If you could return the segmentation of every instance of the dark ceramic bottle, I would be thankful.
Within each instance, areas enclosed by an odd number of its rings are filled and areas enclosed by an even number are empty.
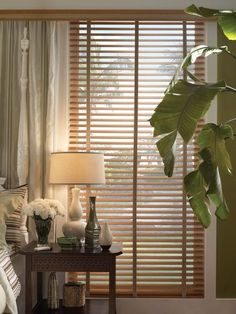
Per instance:
[[[85,230],[85,244],[86,248],[90,248],[91,249],[100,247],[99,244],[99,237],[101,229],[100,225],[97,218],[96,211],[96,197],[92,196],[90,197],[89,198],[90,210],[89,217]]]

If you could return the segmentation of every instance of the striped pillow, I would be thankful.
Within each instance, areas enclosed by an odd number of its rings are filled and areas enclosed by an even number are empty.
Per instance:
[[[6,234],[5,238],[7,243],[16,245],[16,248],[20,248],[21,242],[20,226],[21,224],[21,214],[23,205],[26,198],[27,192],[27,188],[28,187],[24,186],[15,189],[7,190],[0,192],[0,202],[1,200],[1,196],[2,196],[7,194],[10,198],[14,199],[17,198],[17,205],[16,209],[12,212],[10,211],[10,207],[6,217],[7,215],[6,221],[5,219],[6,229]]]
[[[6,250],[0,250],[0,267],[2,267],[5,272],[11,287],[16,298],[19,296],[21,289],[20,281],[19,280],[15,272],[8,253]]]

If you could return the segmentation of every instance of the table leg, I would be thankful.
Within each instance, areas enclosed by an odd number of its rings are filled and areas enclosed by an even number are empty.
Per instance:
[[[43,289],[42,284],[43,286],[42,272],[37,272],[37,302],[38,304],[42,301],[43,297]]]
[[[25,313],[27,314],[31,314],[32,312],[32,279],[31,262],[31,256],[27,255],[29,256],[26,256],[26,265],[25,282]]]
[[[110,264],[109,279],[109,314],[115,314],[116,312],[116,259],[114,258],[112,258],[111,265]]]
[[[86,272],[86,297],[89,297],[90,295],[90,273],[88,272]]]

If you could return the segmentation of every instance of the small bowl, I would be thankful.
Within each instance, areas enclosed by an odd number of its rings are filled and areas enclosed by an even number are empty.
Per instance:
[[[72,236],[71,237],[69,236],[64,236],[66,237],[61,237],[57,238],[57,242],[59,246],[63,249],[70,249],[75,247],[77,243],[77,238]]]

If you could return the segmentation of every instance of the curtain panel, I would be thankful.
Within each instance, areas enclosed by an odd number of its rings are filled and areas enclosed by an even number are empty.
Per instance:
[[[50,153],[55,147],[60,148],[56,136],[56,119],[62,115],[66,115],[66,104],[67,100],[66,91],[66,84],[60,85],[61,83],[57,76],[62,70],[67,71],[66,55],[57,47],[67,42],[67,22],[33,21],[28,22],[20,21],[0,21],[0,39],[3,44],[0,50],[0,94],[1,98],[0,107],[1,111],[0,120],[0,143],[1,147],[0,158],[0,175],[7,177],[8,187],[18,185],[19,181],[23,184],[27,179],[32,189],[31,194],[31,198],[47,195],[47,177],[46,179],[48,157]],[[24,117],[23,124],[27,126],[28,131],[27,138],[20,138],[22,142],[29,142],[28,148],[29,162],[28,166],[30,170],[27,178],[18,178],[21,171],[17,170],[17,163],[20,168],[22,160],[17,160],[17,149],[25,146],[19,140],[19,136],[21,109],[21,100],[22,95],[21,88],[22,60],[21,41],[24,35],[24,28],[27,28],[27,38],[29,41],[27,80],[27,113]],[[65,124],[64,137],[61,142],[65,145],[67,135],[66,126]],[[65,100],[60,102],[61,95]],[[65,94],[62,95],[61,87]],[[60,68],[63,63],[64,69]]]
[[[0,176],[8,178],[6,182],[7,187],[17,186],[19,182],[17,172],[17,150],[20,108],[20,104],[19,100],[21,96],[20,86],[21,66],[21,39],[24,27],[24,22],[0,21],[0,39],[1,43],[0,54],[0,112],[0,159]]]
[[[60,189],[57,189],[57,196],[48,184],[48,172],[50,152],[58,150],[67,150],[68,127],[67,112],[68,105],[67,100],[67,86],[65,78],[68,72],[68,56],[67,52],[68,30],[68,22],[42,21],[0,21],[0,39],[3,44],[0,48],[0,108],[1,112],[0,119],[0,176],[7,178],[7,187],[14,187],[18,185],[27,183],[29,187],[29,200],[42,197],[57,198]],[[26,62],[22,67],[23,60],[21,47],[23,38],[28,41],[29,45]],[[22,83],[27,83],[26,89],[22,88]]]
[[[57,22],[46,22],[39,21],[35,22],[29,22],[29,36],[30,42],[29,65],[29,92],[28,120],[29,148],[29,174],[28,181],[30,188],[30,198],[33,199],[37,197],[49,197],[51,193],[48,184],[48,179],[47,177],[50,153],[54,150],[56,139],[55,125],[56,113],[64,104],[59,104],[56,100],[56,94],[58,91],[58,86],[56,86],[56,76],[57,68],[60,64],[60,57],[57,51],[58,30],[59,26]]]

